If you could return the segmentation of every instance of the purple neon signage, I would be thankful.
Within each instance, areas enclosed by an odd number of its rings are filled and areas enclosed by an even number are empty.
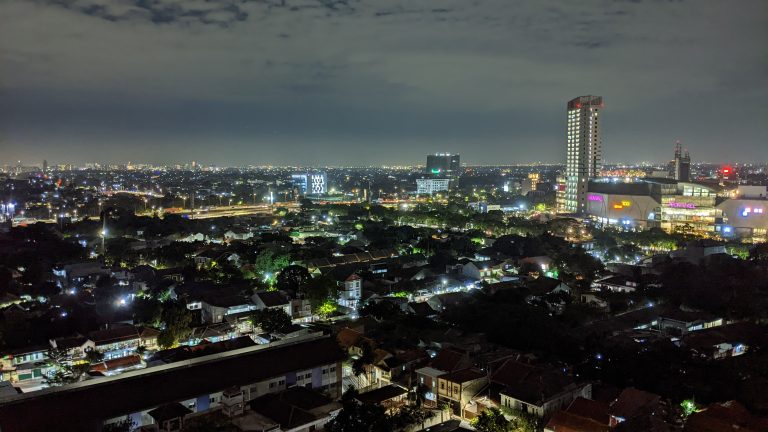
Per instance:
[[[696,205],[693,203],[673,202],[668,202],[667,206],[673,208],[696,209]]]
[[[587,198],[588,198],[589,201],[599,202],[603,202],[603,198],[601,195],[589,194]]]

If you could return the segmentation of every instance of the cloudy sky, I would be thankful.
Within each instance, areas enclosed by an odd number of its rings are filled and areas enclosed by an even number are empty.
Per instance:
[[[627,1],[469,0],[0,0],[0,164],[20,160],[26,163],[104,161],[171,162],[192,160],[225,165],[266,164],[365,164],[423,163],[426,152],[457,151],[468,164],[507,164],[537,161],[564,162],[565,102],[572,97],[590,93],[604,96],[604,155],[610,161],[668,160],[677,139],[690,149],[694,161],[768,161],[768,0]]]

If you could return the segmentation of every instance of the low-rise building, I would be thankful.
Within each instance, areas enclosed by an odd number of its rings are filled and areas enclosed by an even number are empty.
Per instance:
[[[438,404],[443,403],[447,404],[453,413],[461,417],[465,417],[465,410],[472,400],[488,382],[488,377],[486,373],[481,370],[473,368],[467,368],[445,374],[438,377]]]
[[[386,411],[391,412],[398,410],[401,407],[406,404],[408,391],[404,388],[399,386],[390,384],[376,389],[360,393],[355,398],[355,400],[363,404],[373,404],[383,407]]]
[[[491,381],[491,399],[498,393],[498,401],[501,407],[534,415],[540,418],[547,418],[555,412],[568,406],[575,399],[579,397],[591,399],[592,387],[591,383],[577,381],[560,368],[535,366],[508,359],[492,368]]]
[[[321,337],[314,339],[265,347],[257,346],[208,355],[187,361],[125,373],[117,377],[100,378],[86,381],[76,386],[53,388],[29,398],[18,397],[4,398],[0,404],[0,427],[5,432],[24,432],[32,430],[48,430],[85,432],[101,430],[102,424],[129,418],[139,426],[155,423],[149,412],[159,406],[177,401],[192,411],[197,412],[220,407],[224,392],[234,386],[242,390],[244,403],[272,393],[277,393],[290,387],[305,387],[324,393],[334,400],[341,394],[341,363],[346,357],[333,338]]]

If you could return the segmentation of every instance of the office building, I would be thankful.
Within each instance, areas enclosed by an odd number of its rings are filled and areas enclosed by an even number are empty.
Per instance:
[[[690,181],[690,155],[686,149],[684,153],[679,141],[677,141],[675,149],[675,155],[672,164],[672,178],[679,181],[686,182]]]
[[[298,195],[304,196],[309,195],[321,195],[327,193],[327,174],[324,172],[310,172],[306,173],[298,173],[292,174],[291,179],[293,183],[294,187],[297,191]]]
[[[556,210],[559,212],[564,212],[566,207],[566,179],[564,175],[558,175],[556,178],[555,192],[556,196]]]
[[[585,213],[587,209],[587,188],[589,180],[597,177],[602,163],[602,141],[600,116],[603,106],[603,97],[590,95],[577,97],[567,103],[567,148],[566,171],[565,212],[574,213]]]
[[[531,192],[537,192],[540,181],[540,174],[536,172],[527,174],[527,179],[522,182],[522,194],[526,195]]]
[[[460,176],[460,154],[441,153],[437,153],[432,155],[428,155],[427,158],[426,173],[436,177],[449,178],[456,178]]]
[[[443,191],[449,190],[451,180],[446,178],[424,178],[416,180],[417,186],[417,194],[422,195],[431,195],[438,192]]]

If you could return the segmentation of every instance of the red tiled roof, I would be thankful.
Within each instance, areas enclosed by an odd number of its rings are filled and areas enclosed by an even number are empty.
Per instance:
[[[336,337],[338,342],[343,348],[347,349],[358,344],[360,340],[364,338],[363,334],[359,332],[349,328],[344,327],[338,332]]]
[[[105,372],[116,369],[132,367],[141,364],[142,360],[140,356],[136,355],[132,355],[124,357],[108,360],[92,365],[89,372]]]
[[[89,334],[89,338],[97,345],[105,344],[129,340],[135,339],[139,339],[139,334],[136,327],[130,325],[126,326],[122,326],[110,328],[110,329],[94,331]]]
[[[727,401],[729,402],[715,403],[710,405],[704,410],[693,414],[687,419],[685,430],[687,432],[726,432],[730,431],[747,432],[763,432],[768,430],[768,418],[763,418],[754,416],[742,405],[735,401]]]
[[[461,367],[462,361],[466,358],[466,354],[450,349],[443,349],[438,354],[434,360],[432,361],[430,366],[435,369],[446,372],[450,372],[456,370]]]
[[[459,370],[443,375],[438,378],[444,379],[450,382],[457,383],[463,383],[487,377],[486,373],[478,369],[472,368],[468,368]]]
[[[609,404],[581,397],[577,397],[570,405],[567,409],[568,412],[575,415],[593,420],[601,424],[610,425]]]
[[[546,426],[546,430],[551,430],[555,432],[608,432],[612,429],[607,425],[602,424],[592,419],[583,417],[564,411],[560,411],[555,413]]]
[[[612,415],[628,419],[645,414],[648,414],[655,410],[660,400],[660,396],[653,393],[643,391],[630,387],[623,390],[617,399],[612,405],[610,411]]]

